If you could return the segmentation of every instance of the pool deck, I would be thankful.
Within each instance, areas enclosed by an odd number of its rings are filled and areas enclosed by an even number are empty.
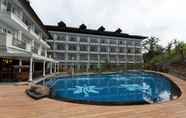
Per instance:
[[[164,74],[172,79],[180,88],[182,92],[182,96],[176,100],[167,102],[165,103],[148,105],[144,105],[122,106],[103,106],[89,105],[77,104],[65,102],[57,101],[46,98],[36,101],[27,96],[24,92],[27,87],[26,85],[16,86],[18,85],[0,85],[0,118],[186,118],[186,81],[184,81],[173,76],[166,74]]]

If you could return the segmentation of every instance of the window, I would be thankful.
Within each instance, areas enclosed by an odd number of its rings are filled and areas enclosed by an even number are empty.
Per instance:
[[[117,61],[117,56],[115,55],[110,55],[111,62],[112,61]]]
[[[127,49],[127,53],[133,53],[133,49],[129,48]]]
[[[135,57],[133,56],[128,56],[128,61],[134,61]]]
[[[80,37],[80,42],[88,42],[88,41],[87,37]]]
[[[133,45],[133,41],[127,41],[127,45],[132,46]]]
[[[47,44],[51,47],[52,51],[54,48],[53,47],[53,43],[49,43]]]
[[[110,47],[110,52],[117,52],[117,51],[116,47]]]
[[[117,44],[117,41],[115,40],[110,40],[110,44]]]
[[[80,51],[88,51],[88,46],[84,45],[80,45]]]
[[[135,51],[136,54],[140,54],[141,53],[141,49],[140,48],[136,48]]]
[[[101,47],[100,50],[101,48],[101,52],[107,52],[107,47]]]
[[[103,39],[99,42],[106,44],[107,42],[107,40]]]
[[[126,59],[127,58],[123,55],[120,55],[119,58],[120,61],[125,61]]]
[[[76,54],[68,54],[68,60],[76,60],[77,58]]]
[[[121,40],[119,41],[119,45],[125,45],[125,41]]]
[[[77,50],[77,46],[75,45],[69,45],[69,46],[68,50],[75,51]]]
[[[98,39],[94,38],[93,38],[89,40],[91,41],[89,42],[94,43],[98,43]]]
[[[143,60],[142,56],[136,56],[135,59],[137,61],[142,61]]]
[[[80,60],[88,60],[88,55],[86,54],[80,54]]]
[[[0,32],[3,32],[3,29],[0,25]]]
[[[58,35],[60,36],[57,36],[57,40],[64,41],[66,40],[66,36],[62,35]]]
[[[65,50],[65,44],[56,44],[56,50]]]
[[[138,41],[136,41],[135,44],[137,46],[141,46],[141,43]]]
[[[101,61],[108,62],[108,56],[106,55],[102,55],[100,56],[101,60]]]
[[[70,36],[69,39],[69,41],[76,42],[77,40],[78,39],[74,36]]]
[[[90,60],[94,61],[98,61],[98,55],[93,54],[91,55],[90,56]]]
[[[95,46],[90,46],[90,51],[97,52],[97,47]]]
[[[125,48],[119,48],[119,52],[121,53],[125,53]]]
[[[56,55],[55,55],[57,60],[65,60],[65,54],[63,53],[56,53]]]

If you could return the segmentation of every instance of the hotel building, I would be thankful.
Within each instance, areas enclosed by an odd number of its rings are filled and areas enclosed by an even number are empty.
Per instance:
[[[48,55],[47,52],[50,48],[46,41],[50,36],[50,35],[37,15],[31,7],[28,0],[0,0],[0,81],[16,81],[27,80],[32,81],[32,79],[41,76],[45,76],[46,74],[56,72],[57,68],[57,62]]]
[[[101,68],[103,64],[108,63],[115,65],[124,67],[130,64],[136,64],[143,63],[141,41],[147,37],[138,36],[122,33],[121,29],[116,30],[115,32],[105,31],[105,28],[102,26],[96,30],[88,29],[83,23],[79,28],[71,27],[67,27],[65,23],[59,22],[57,26],[44,25],[40,19],[34,11],[30,5],[29,0],[0,0],[0,82],[9,81],[31,81],[36,78],[44,76],[54,73],[60,70],[60,68],[67,69],[71,69],[73,65],[76,70],[87,70],[92,69]]]
[[[116,66],[125,67],[130,64],[138,64],[143,63],[142,47],[141,43],[146,37],[141,36],[131,35],[123,33],[121,29],[119,29],[113,32],[107,31],[104,30],[106,29],[102,26],[97,29],[98,30],[87,29],[86,25],[82,24],[79,28],[71,27],[67,27],[65,23],[61,21],[55,26],[47,25],[46,28],[50,33],[52,37],[52,38],[47,41],[50,46],[51,46],[51,50],[49,50],[49,54],[51,54],[55,59],[59,61],[63,68],[67,69],[73,67],[71,66],[75,66],[76,70],[86,70],[99,68],[106,63],[109,63]]]

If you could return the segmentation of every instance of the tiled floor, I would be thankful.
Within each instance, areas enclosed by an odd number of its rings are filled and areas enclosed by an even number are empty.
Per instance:
[[[128,106],[103,106],[89,105],[75,104],[71,103],[52,100],[47,98],[37,101],[35,101],[26,95],[24,92],[27,87],[25,86],[2,85],[0,85],[0,118],[186,118],[186,95],[185,97],[186,89],[186,81],[181,80],[169,75],[166,76],[168,76],[180,87],[182,91],[182,95],[179,99],[165,103],[159,104],[148,105]]]

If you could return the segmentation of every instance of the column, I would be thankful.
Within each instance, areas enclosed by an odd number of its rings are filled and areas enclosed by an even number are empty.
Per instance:
[[[89,72],[90,66],[90,37],[88,37],[88,44],[89,42],[88,47],[88,59],[87,68],[87,72]]]
[[[52,62],[50,62],[50,74],[52,74]]]
[[[125,43],[125,52],[126,56],[125,54],[126,58],[125,56],[126,59],[125,64],[125,70],[128,70],[128,47],[126,39],[124,43]]]
[[[98,43],[98,53],[99,51],[98,56],[98,65],[100,71],[101,68],[101,48],[100,39],[97,39]]]
[[[80,42],[77,47],[78,52],[77,57],[77,70],[80,71]]]
[[[33,61],[33,58],[31,56],[30,60],[29,73],[29,82],[32,82],[32,70],[33,66],[32,68]]]
[[[56,63],[54,63],[54,73],[56,73],[57,72]]]
[[[58,72],[60,72],[60,63],[58,63]]]
[[[22,62],[21,58],[19,61],[19,74],[21,72]]]
[[[46,74],[45,64],[46,66],[46,61],[44,61],[43,64],[43,74],[44,78]]]

